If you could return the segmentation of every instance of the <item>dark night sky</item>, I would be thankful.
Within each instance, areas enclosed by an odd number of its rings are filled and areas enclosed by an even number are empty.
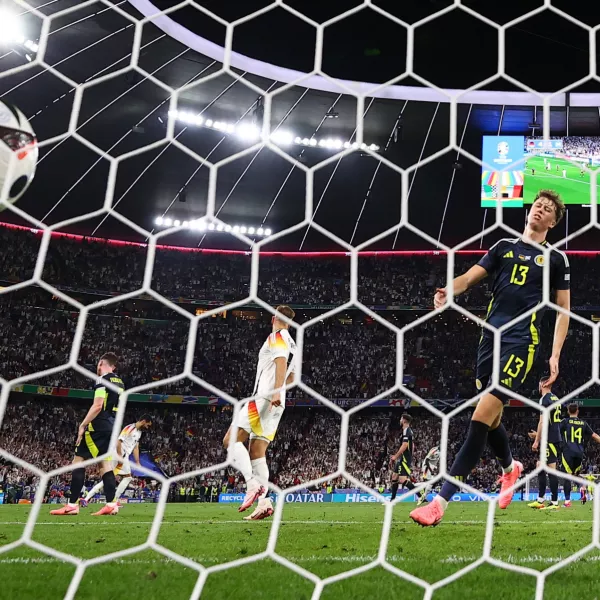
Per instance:
[[[403,175],[358,152],[320,167],[314,174],[314,220],[346,241],[361,243],[398,222]],[[205,211],[210,171],[180,149],[165,145],[120,162],[114,196],[120,213],[149,230],[156,216],[163,213],[182,220],[201,217]],[[216,189],[218,215],[227,222],[269,226],[278,231],[301,221],[304,214],[306,179],[302,171],[269,149],[244,155],[219,168]],[[83,94],[78,133],[114,157],[165,138],[168,92],[130,72],[88,88]],[[588,74],[588,32],[547,10],[506,30],[506,72],[535,90],[556,91]],[[451,150],[410,175],[409,220],[421,230],[452,245],[481,231],[485,212],[479,207],[480,167],[463,158],[449,194],[457,153]],[[463,11],[455,10],[415,29],[415,72],[437,86],[459,88],[470,86],[494,74],[497,67],[497,31]],[[31,214],[50,224],[99,209],[104,201],[109,164],[81,142],[71,139],[42,149],[37,178],[19,206]],[[405,29],[368,9],[325,28],[323,69],[329,76],[380,83],[405,72],[407,35]],[[53,20],[46,59],[73,80],[83,82],[125,67],[133,40],[133,26],[111,10],[98,15],[99,4]],[[389,148],[381,155],[404,169],[448,146],[450,105],[366,98],[365,141]],[[280,8],[234,28],[233,47],[237,52],[284,67],[310,71],[314,60],[314,29]],[[29,70],[0,79],[1,97],[18,105],[32,120],[41,141],[66,131],[74,99],[68,84],[35,65]],[[356,100],[348,96],[292,87],[274,97],[270,125],[283,124],[300,137],[311,137],[332,105],[340,117],[323,121],[318,135],[350,139],[356,123]],[[144,26],[140,66],[174,88],[219,71],[219,65],[168,37],[152,24]],[[257,102],[257,93],[242,83],[241,78],[265,89],[281,85],[250,74],[237,79],[223,73],[180,94],[179,107],[234,123]],[[464,135],[463,149],[479,157],[482,133],[528,134],[534,107],[471,106],[458,106],[458,132]],[[244,142],[204,128],[183,129],[178,123],[179,142],[216,163],[248,147]],[[450,5],[446,1],[374,2],[410,24]],[[170,15],[191,30],[223,45],[225,28],[188,7]],[[319,23],[355,6],[356,2],[291,0],[288,4]],[[503,2],[501,11],[484,1],[462,2],[469,7],[503,23],[541,5],[531,0]],[[600,134],[598,107],[570,109],[569,134]],[[268,4],[260,1],[228,2],[205,0],[203,5],[227,20],[237,19]],[[291,148],[290,155],[310,168],[333,155],[332,150]],[[106,219],[95,235],[137,239],[141,236],[113,218]],[[593,26],[600,22],[590,8],[559,0],[552,4]],[[331,241],[311,230],[304,243],[303,249],[336,249]],[[298,249],[306,231],[301,230],[273,243],[272,249]],[[556,107],[551,114],[552,135],[566,134],[566,110]],[[212,234],[203,241],[203,247],[241,247],[226,234]],[[187,231],[169,236],[168,243],[197,246],[202,235]],[[589,209],[575,207],[570,210],[570,232],[588,222]],[[430,247],[404,230],[396,241],[396,248]],[[24,63],[23,57],[1,53],[0,72]],[[102,219],[96,218],[72,225],[69,230],[91,234]],[[506,212],[506,222],[520,229],[525,215],[521,209]],[[74,0],[62,0],[44,9],[48,15],[75,4]],[[517,87],[500,78],[486,89],[513,90]],[[599,92],[596,82],[581,85],[572,91]],[[119,6],[138,20],[140,14],[125,1]],[[590,247],[589,239],[572,241],[571,247]],[[374,246],[390,249],[395,235]],[[4,212],[1,220],[23,222],[13,214]],[[185,202],[179,202],[178,191],[187,184]],[[157,0],[162,10],[177,2]],[[33,33],[40,24],[31,19],[28,25]],[[402,84],[422,85],[409,77]],[[400,113],[400,126],[392,137]]]

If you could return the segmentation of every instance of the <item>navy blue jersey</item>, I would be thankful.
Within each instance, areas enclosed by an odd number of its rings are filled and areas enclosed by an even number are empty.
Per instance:
[[[547,407],[553,406],[553,408],[550,412],[549,418],[548,443],[559,444],[561,440],[560,433],[560,426],[562,419],[562,406],[558,404],[559,398],[555,395],[551,393],[548,393],[540,398],[540,406]]]
[[[107,373],[99,378],[94,388],[94,398],[103,397],[103,402],[102,409],[90,424],[89,431],[111,431],[115,420],[115,416],[118,409],[118,404],[120,393],[124,392],[124,385],[122,380],[116,373]],[[119,394],[105,385],[107,380],[120,390]]]
[[[498,328],[535,307],[543,300],[543,274],[544,254],[534,246],[520,239],[502,239],[494,245],[478,263],[493,279],[491,285],[492,297],[489,304],[486,320],[490,325]],[[538,328],[546,309],[542,307],[530,317],[518,322],[503,333],[501,341],[512,342],[524,342],[535,345],[539,343]],[[550,259],[550,285],[552,290],[567,290],[570,286],[570,273],[568,260],[565,254],[556,250],[551,250]],[[482,333],[487,336],[492,336],[485,328]],[[546,246],[545,240],[541,245]]]
[[[403,432],[402,443],[407,443],[407,448],[404,452],[401,459],[409,465],[412,465],[413,451],[413,433],[411,428],[407,427]]]
[[[583,457],[585,444],[587,443],[594,433],[590,426],[584,421],[577,417],[570,417],[563,420],[560,425],[560,429],[563,446],[563,452],[568,452],[571,456]]]

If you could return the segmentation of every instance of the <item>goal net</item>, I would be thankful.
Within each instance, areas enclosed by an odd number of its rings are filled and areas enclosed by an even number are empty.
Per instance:
[[[131,373],[149,352],[157,365],[150,380],[138,379],[121,395],[110,446],[114,448],[138,397],[204,398],[209,406],[218,398],[231,408],[214,419],[231,423],[249,401],[247,385],[234,385],[235,370],[218,363],[245,361],[239,372],[252,377],[258,348],[237,349],[253,326],[243,313],[250,307],[276,316],[273,290],[301,272],[309,315],[289,323],[297,347],[295,379],[284,387],[289,399],[320,407],[330,415],[317,424],[302,415],[282,424],[312,437],[310,460],[299,449],[296,461],[321,461],[309,481],[283,477],[269,487],[276,506],[268,532],[261,528],[261,551],[248,555],[247,541],[222,529],[223,543],[237,547],[228,558],[201,561],[164,543],[165,516],[179,493],[201,479],[205,490],[217,486],[210,477],[231,473],[231,446],[224,461],[211,448],[195,442],[204,459],[169,474],[142,462],[140,474],[157,482],[156,506],[144,541],[125,546],[120,539],[95,538],[87,521],[67,532],[98,546],[90,558],[61,550],[37,536],[54,483],[69,477],[74,465],[56,467],[39,460],[32,447],[41,440],[10,432],[10,447],[0,447],[1,466],[12,465],[32,475],[33,501],[13,524],[19,532],[4,539],[0,528],[0,559],[7,567],[58,559],[71,568],[64,598],[85,597],[90,570],[130,586],[107,567],[122,564],[152,564],[148,551],[195,574],[190,597],[214,597],[211,576],[269,560],[282,567],[279,591],[319,598],[367,573],[384,571],[415,589],[415,597],[431,598],[448,588],[472,598],[470,572],[490,567],[510,572],[540,600],[549,576],[599,548],[598,503],[594,503],[587,540],[576,552],[557,551],[557,558],[538,568],[494,553],[498,495],[454,480],[463,493],[488,502],[478,524],[482,533],[468,555],[445,559],[454,568],[434,580],[403,566],[413,548],[401,548],[405,522],[398,528],[398,506],[428,486],[439,487],[448,475],[470,409],[485,392],[444,400],[407,378],[406,348],[419,355],[437,319],[454,318],[448,329],[459,339],[468,327],[482,327],[494,334],[495,365],[491,385],[503,387],[499,358],[501,336],[515,321],[495,331],[478,312],[455,300],[452,280],[476,260],[466,252],[502,235],[521,237],[499,185],[487,180],[481,184],[492,203],[481,228],[460,243],[444,244],[442,230],[451,192],[461,162],[471,162],[502,179],[518,166],[528,170],[526,157],[498,169],[463,148],[464,133],[479,91],[501,78],[518,88],[541,123],[535,139],[551,142],[551,112],[580,81],[565,89],[537,91],[510,77],[505,62],[507,31],[545,11],[579,28],[593,40],[595,30],[547,2],[502,24],[457,0],[409,22],[370,0],[320,21],[279,0],[229,21],[212,4],[127,1],[5,0],[0,5],[0,100],[18,105],[39,137],[39,167],[65,173],[62,192],[33,186],[20,201],[10,203],[5,185],[0,201],[3,212],[2,309],[13,330],[3,339],[0,408],[3,440],[16,422],[35,423],[33,416],[12,402],[16,392],[42,395],[93,387],[94,365],[102,351],[122,347]],[[343,480],[351,502],[362,494],[381,511],[372,523],[377,533],[376,550],[364,555],[356,538],[339,549],[341,569],[315,571],[288,552],[293,541],[280,542],[294,497],[325,486]],[[497,42],[498,62],[494,75],[463,90],[444,90],[419,75],[415,66],[415,36],[423,27],[456,11],[486,24]],[[358,447],[387,434],[388,425],[368,410],[382,404],[420,409],[421,426],[440,447],[439,474],[391,502],[385,490],[386,469],[382,462],[363,478]],[[330,77],[323,66],[326,31],[366,10],[395,26],[406,36],[406,61],[386,83],[372,85]],[[387,269],[370,251],[401,248],[406,235],[430,249],[428,294],[446,284],[449,301],[445,307],[392,318],[376,309],[361,281],[387,289]],[[234,51],[237,32],[273,11],[302,23],[314,48],[314,63],[304,72],[281,69]],[[369,162],[369,182],[348,236],[331,230],[316,215],[342,160],[359,153]],[[409,200],[418,173],[446,155],[455,163],[438,236],[412,221]],[[311,250],[309,235],[321,237],[319,250],[335,248],[343,259],[349,289],[326,289],[337,277],[323,282],[292,262],[272,263],[269,249],[290,235],[299,236],[299,249]],[[569,315],[589,368],[561,395],[561,403],[584,397],[598,379],[598,328],[587,318],[556,306],[551,295],[550,247],[537,245],[544,274],[544,307]],[[277,158],[281,185],[257,220],[243,224],[225,208],[232,195],[244,188],[247,170],[262,160],[261,152]],[[400,165],[385,153],[401,132],[404,107],[402,86],[407,76],[420,86],[418,97],[437,106],[412,163]],[[361,220],[382,170],[397,176],[395,215],[376,233]],[[597,225],[596,173],[594,161],[575,152],[560,159],[589,183],[589,218],[585,227],[560,235],[552,247],[560,249]],[[543,421],[539,461],[518,484],[520,489],[537,490],[537,476],[547,468],[547,429],[553,410],[540,408],[537,397],[511,391],[513,401]],[[347,318],[348,311],[359,311],[379,332],[342,340],[326,357],[318,343],[331,334],[326,320]],[[163,157],[182,165],[171,200],[151,222],[138,220],[144,195],[170,178]],[[291,132],[288,120],[306,95],[315,90],[322,95],[311,135]],[[380,382],[358,386],[359,369],[350,369],[348,388],[358,401],[345,404],[332,399],[345,368],[331,357],[352,360]],[[193,440],[211,421],[189,413],[161,417],[161,427]],[[259,99],[235,109],[237,120],[220,119],[216,101],[236,84],[252,91]],[[371,140],[367,123],[375,98],[393,101],[392,131]],[[175,17],[181,10],[194,11],[220,31],[220,45],[191,33]],[[217,540],[220,518],[202,517],[205,506],[197,503],[197,513],[180,535]],[[324,122],[338,118],[336,106],[350,101],[355,118],[346,138],[325,136]],[[190,183],[202,168],[204,212],[186,220],[176,210],[192,193]],[[448,112],[447,144],[429,154],[428,138],[439,110]],[[194,311],[185,306],[201,270],[207,268],[206,304]],[[127,113],[129,103],[141,103],[121,138],[106,133],[110,121]],[[194,90],[220,78],[215,101],[193,108]],[[409,266],[389,286],[402,285],[410,296],[408,276],[420,277],[415,257],[396,255]],[[103,234],[106,222],[123,238],[89,251],[79,249]],[[224,314],[240,310],[237,343],[219,328]],[[343,510],[338,517],[320,521],[317,527],[350,528],[355,518]],[[296,214],[294,224],[275,230],[271,214],[278,209]],[[218,132],[218,142],[204,147],[191,138],[196,131]],[[194,252],[177,252],[181,231],[194,233]],[[205,252],[217,232],[228,236],[222,254]],[[51,300],[62,316],[52,326],[40,315]],[[428,365],[439,381],[453,381],[450,366]],[[77,285],[58,285],[61,269],[76,269]],[[53,341],[41,357],[30,344],[36,334]],[[560,477],[578,488],[595,483],[562,471]],[[297,90],[297,98],[283,109],[278,99],[289,89]],[[111,328],[111,320],[124,312],[135,324]],[[337,461],[331,472],[322,457],[334,446]],[[302,184],[302,197],[286,197],[286,185]],[[176,60],[187,61],[176,77],[165,68]],[[132,333],[140,343],[123,346],[117,336]],[[595,49],[590,43],[588,76],[595,75]],[[93,294],[108,281],[111,293],[99,299]],[[71,174],[68,162],[79,159],[87,165]],[[62,411],[50,404],[45,417],[58,419]],[[284,453],[302,447],[283,437]],[[325,295],[338,298],[315,314]],[[223,431],[214,426],[214,443],[220,444]],[[82,464],[97,469],[100,455]],[[459,118],[460,106],[469,103],[468,116]],[[517,320],[534,318],[539,305]],[[326,151],[315,160],[305,158],[312,151]],[[35,559],[18,553],[24,548],[36,552]],[[380,357],[364,349],[377,344]],[[571,176],[562,166],[555,178]],[[499,157],[509,151],[498,143]],[[15,316],[19,304],[29,309]],[[235,134],[238,146],[226,141]]]

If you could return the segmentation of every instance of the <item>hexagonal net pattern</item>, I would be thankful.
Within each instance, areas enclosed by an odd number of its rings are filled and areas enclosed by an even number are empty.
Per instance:
[[[13,0],[21,9],[37,16],[43,22],[37,56],[31,63],[0,73],[0,78],[39,66],[74,89],[74,101],[68,132],[40,142],[41,146],[57,143],[71,137],[108,161],[110,167],[104,207],[91,213],[48,226],[0,197],[1,204],[44,232],[33,277],[28,281],[10,287],[11,291],[35,283],[77,309],[79,317],[68,364],[8,381],[1,379],[0,424],[4,416],[11,386],[71,368],[93,381],[96,376],[77,362],[84,329],[90,311],[144,292],[189,319],[189,334],[184,371],[180,375],[128,390],[120,396],[118,416],[110,444],[114,448],[129,395],[188,377],[232,403],[235,417],[250,398],[239,401],[194,375],[192,369],[199,322],[226,309],[232,309],[251,301],[275,315],[275,310],[258,296],[259,268],[262,247],[267,242],[309,225],[349,252],[351,263],[351,301],[301,325],[291,323],[296,331],[297,355],[297,385],[341,416],[341,439],[338,469],[333,476],[343,475],[357,486],[372,492],[345,470],[350,415],[377,401],[378,396],[347,412],[301,383],[304,330],[315,322],[355,306],[396,334],[397,343],[396,383],[392,391],[399,391],[426,406],[443,422],[440,473],[434,480],[449,479],[446,458],[449,422],[464,406],[446,415],[402,386],[404,332],[450,308],[462,313],[485,328],[494,329],[455,303],[453,291],[454,253],[499,227],[517,237],[521,234],[504,224],[501,201],[497,205],[495,223],[482,232],[454,247],[441,246],[448,258],[448,303],[405,327],[399,328],[384,320],[358,300],[358,257],[362,249],[404,227],[440,248],[440,243],[408,222],[408,175],[424,163],[451,149],[461,152],[457,139],[456,107],[464,91],[453,95],[437,88],[413,71],[413,51],[414,31],[420,26],[453,10],[464,11],[494,28],[498,34],[498,75],[511,80],[504,70],[504,36],[506,29],[543,10],[549,10],[566,19],[575,20],[545,0],[541,7],[503,25],[498,25],[457,0],[450,6],[415,23],[406,23],[367,0],[360,5],[323,23],[313,21],[280,0],[275,0],[271,6],[232,22],[225,21],[195,2],[185,1],[175,7],[139,20],[133,18],[115,3],[100,0],[108,10],[116,11],[134,25],[135,33],[129,66],[82,84],[77,84],[44,60],[51,21],[97,1],[91,0],[48,16],[21,0]],[[242,78],[230,66],[233,34],[236,27],[274,8],[283,9],[314,27],[316,34],[314,70],[310,75],[330,79],[321,69],[324,30],[329,26],[368,7],[407,30],[409,50],[404,76],[409,75],[446,96],[451,106],[450,142],[447,148],[403,171],[367,146],[360,149],[401,174],[403,179],[401,220],[393,227],[358,246],[351,245],[313,221],[313,177],[316,167],[310,168],[285,154],[274,142],[270,124],[271,104],[274,93],[256,88],[257,94],[264,94],[264,124],[257,144],[218,163],[213,163],[191,151],[179,141],[174,128],[174,117],[179,97],[186,88],[172,89],[138,65],[143,26],[185,6],[192,6],[225,27],[226,41],[222,70],[235,79]],[[250,293],[247,298],[192,317],[150,288],[157,242],[178,228],[172,228],[156,233],[147,231],[118,212],[114,199],[116,177],[120,162],[166,143],[173,145],[208,167],[210,175],[207,211],[202,220],[207,225],[224,225],[215,209],[216,183],[219,168],[244,154],[266,147],[285,158],[306,174],[305,216],[302,222],[256,243],[238,230],[231,234],[252,248]],[[545,577],[594,548],[599,548],[599,504],[595,504],[592,544],[541,572],[492,558],[491,551],[496,500],[465,486],[470,492],[482,495],[489,503],[484,547],[480,559],[450,576],[432,584],[399,569],[386,560],[394,504],[376,493],[385,506],[384,524],[377,558],[367,565],[327,578],[320,578],[283,557],[275,551],[285,501],[283,492],[292,492],[313,482],[282,490],[272,485],[279,497],[266,550],[260,554],[207,568],[160,545],[157,541],[171,483],[232,464],[230,451],[226,463],[165,479],[152,472],[146,472],[163,483],[155,517],[147,541],[142,545],[87,560],[63,553],[34,541],[32,535],[47,484],[52,477],[72,470],[72,466],[45,472],[0,448],[1,456],[30,471],[40,478],[38,491],[21,539],[0,548],[2,554],[23,544],[75,566],[76,570],[65,597],[73,599],[87,567],[147,549],[151,549],[198,572],[198,579],[191,598],[198,598],[210,573],[268,557],[313,582],[313,599],[319,598],[326,585],[380,566],[400,577],[421,587],[427,600],[435,591],[485,563],[537,578],[536,599],[543,599]],[[52,232],[89,218],[110,215],[148,238],[147,257],[142,288],[135,292],[113,297],[86,306],[44,281],[42,274]],[[170,113],[166,139],[115,158],[92,144],[79,132],[78,117],[84,91],[132,69],[168,93]],[[363,145],[363,115],[366,98],[397,80],[393,80],[370,90],[340,82],[339,87],[357,100],[356,142]],[[589,325],[583,319],[556,306],[550,300],[549,247],[538,246],[545,256],[543,304]],[[500,386],[498,362],[501,333],[515,323],[516,319],[494,332],[496,357],[492,385]],[[549,139],[550,95],[539,95],[544,110],[544,138]],[[598,327],[593,330],[593,381],[598,382]],[[586,229],[597,226],[596,185],[592,185],[590,219]],[[544,432],[541,451],[541,466],[527,477],[532,478],[546,466],[546,436]],[[331,162],[356,150],[350,146],[325,161]],[[594,51],[590,49],[590,75],[595,75]],[[564,398],[565,402],[590,384],[591,380]],[[527,405],[538,407],[530,399],[513,394]],[[309,75],[304,75],[288,85],[300,85]],[[512,79],[515,84],[533,94],[538,93]],[[100,457],[79,465],[84,466],[100,462]],[[544,409],[544,418],[548,421],[550,409]]]

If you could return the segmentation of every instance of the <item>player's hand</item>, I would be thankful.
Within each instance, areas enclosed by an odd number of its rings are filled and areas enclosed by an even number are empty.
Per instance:
[[[537,436],[537,432],[532,430],[528,432],[528,436],[531,440],[532,438],[534,441]]]
[[[76,445],[79,445],[85,433],[85,428],[82,424],[78,429],[78,435]]]
[[[275,392],[271,398],[271,407],[277,407],[281,405],[281,392],[280,391],[276,392]]]
[[[537,451],[539,448],[539,442],[536,440],[535,440],[532,445],[532,449],[533,451]]]
[[[551,356],[549,360],[550,374],[548,378],[544,381],[542,385],[549,386],[553,384],[556,380],[558,376],[559,372],[559,357]]]
[[[447,299],[447,295],[446,288],[438,288],[434,296],[434,308],[436,309],[440,308],[446,304]]]

